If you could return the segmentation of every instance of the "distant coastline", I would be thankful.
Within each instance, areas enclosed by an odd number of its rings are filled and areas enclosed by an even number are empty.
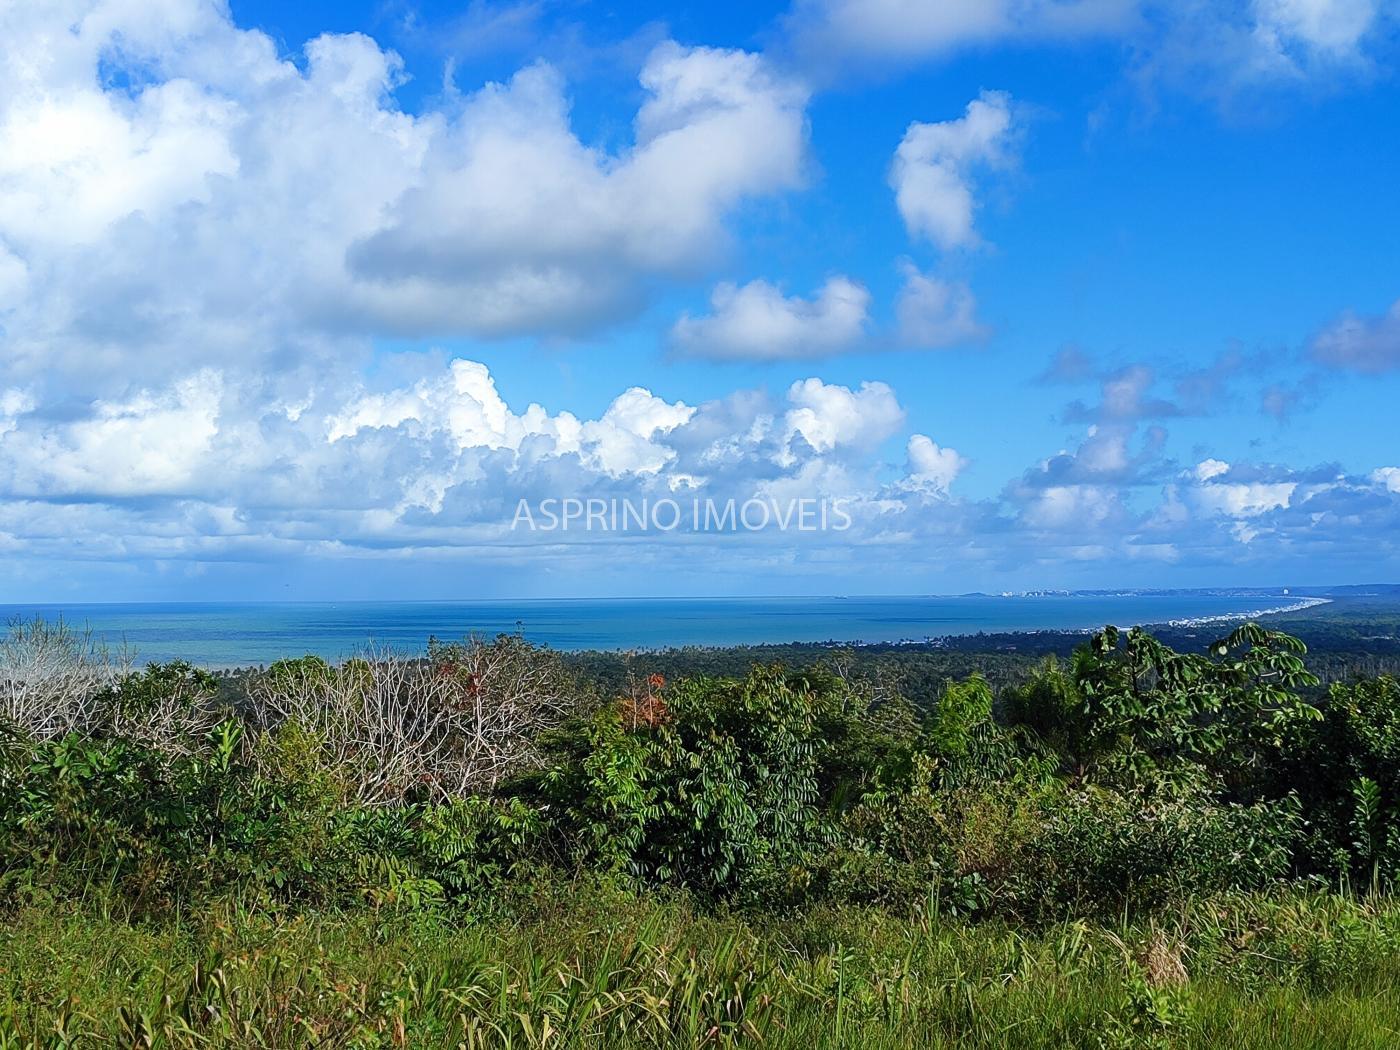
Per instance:
[[[527,640],[563,651],[652,651],[669,648],[774,645],[964,645],[977,637],[996,636],[1008,645],[1056,636],[1080,637],[1109,624],[1155,626],[1181,630],[1305,611],[1331,602],[1324,594],[1260,588],[1256,590],[1015,596],[907,597],[846,596],[836,597],[640,599],[342,603],[246,603],[0,606],[2,617],[64,619],[77,629],[89,629],[100,642],[129,650],[142,663],[182,659],[207,667],[262,666],[286,657],[313,654],[335,662],[372,644],[410,651],[422,650],[430,640],[520,632]]]
[[[1303,611],[1323,605],[1332,604],[1332,598],[1309,597],[1287,605],[1254,611],[1177,619],[1165,621],[1166,626],[1177,628],[1185,628],[1210,625],[1216,623],[1243,622],[1262,617]]]

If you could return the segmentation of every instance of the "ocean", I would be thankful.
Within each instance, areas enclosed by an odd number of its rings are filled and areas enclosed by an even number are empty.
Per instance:
[[[527,639],[562,650],[651,648],[691,645],[715,646],[795,642],[898,642],[981,633],[1092,629],[1111,623],[1122,626],[1183,621],[1236,620],[1306,604],[1288,596],[1179,593],[1167,595],[1114,595],[834,597],[494,600],[435,602],[175,603],[0,605],[0,617],[62,619],[115,648],[125,647],[139,663],[182,659],[211,668],[263,665],[284,657],[315,654],[335,661],[368,644],[421,651],[431,635],[446,640],[520,630]]]

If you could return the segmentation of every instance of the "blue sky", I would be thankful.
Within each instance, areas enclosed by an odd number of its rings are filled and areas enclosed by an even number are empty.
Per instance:
[[[797,0],[792,4],[659,5],[531,2],[278,4],[200,0],[65,0],[0,14],[0,601],[873,592],[1368,582],[1400,577],[1400,450],[1391,416],[1400,390],[1400,8],[1391,0],[1278,0],[1164,4],[1133,0]],[[843,503],[853,522],[845,531],[522,532],[517,509],[564,498]]]

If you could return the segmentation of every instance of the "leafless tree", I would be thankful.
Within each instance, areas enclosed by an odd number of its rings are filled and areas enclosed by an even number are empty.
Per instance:
[[[374,648],[338,666],[294,665],[263,677],[251,690],[253,717],[260,726],[269,729],[293,720],[319,737],[328,760],[342,774],[360,802],[393,805],[411,794],[442,800],[491,789],[503,777],[537,762],[539,733],[558,724],[576,703],[571,681],[557,657],[512,635],[489,642],[473,639],[460,644],[432,646],[426,659]]]
[[[91,631],[77,631],[61,619],[52,622],[37,618],[12,621],[0,642],[0,725],[22,741],[42,741],[75,733],[86,736],[110,735],[147,744],[169,755],[187,754],[201,747],[209,731],[223,714],[214,703],[213,689],[193,676],[171,675],[157,689],[131,690],[123,688],[133,677],[132,655],[125,650],[115,653],[94,641]]]
[[[107,713],[105,704],[117,682],[130,670],[129,660],[124,653],[114,657],[106,648],[94,642],[91,632],[77,632],[61,620],[50,622],[38,617],[32,620],[12,620],[0,644],[0,719],[10,730],[30,739],[49,739],[75,732],[91,732]]]

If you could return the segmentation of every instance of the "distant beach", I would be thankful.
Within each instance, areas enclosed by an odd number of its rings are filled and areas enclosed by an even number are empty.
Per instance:
[[[1270,616],[1302,611],[1322,605],[1330,604],[1333,599],[1315,597],[1302,599],[1287,605],[1244,612],[1170,620],[1165,622],[1172,627],[1186,627],[1205,626],[1212,623],[1229,622],[1240,622],[1265,616]]]

